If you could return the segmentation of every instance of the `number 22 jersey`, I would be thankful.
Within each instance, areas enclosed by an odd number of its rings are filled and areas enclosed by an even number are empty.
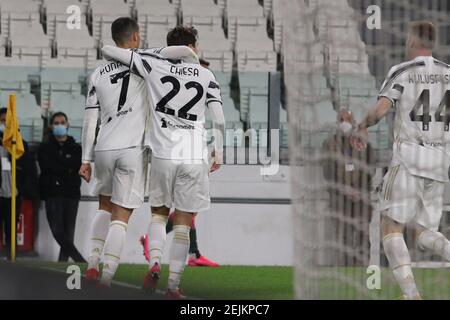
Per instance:
[[[189,63],[178,60],[169,60],[163,59],[156,55],[150,50],[138,51],[131,54],[130,70],[144,78],[147,83],[150,100],[153,105],[150,113],[151,121],[150,129],[146,139],[152,150],[152,155],[158,158],[178,160],[203,160],[207,158],[205,119],[205,111],[208,104],[214,101],[221,102],[221,95],[219,85],[211,71],[195,63]]]

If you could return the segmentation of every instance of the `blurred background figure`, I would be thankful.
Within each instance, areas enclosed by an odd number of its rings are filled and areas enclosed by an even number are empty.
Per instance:
[[[45,201],[46,213],[49,225],[55,239],[61,248],[58,261],[68,261],[69,256],[76,262],[85,262],[85,260],[74,245],[74,236],[77,213],[80,199],[80,193],[81,179],[77,173],[81,165],[81,146],[75,142],[74,138],[68,135],[69,122],[65,113],[57,112],[52,115],[50,122],[50,129],[52,130],[48,141],[41,145],[38,154],[38,159],[41,172],[39,182],[41,198]]]
[[[369,226],[372,208],[370,201],[371,183],[375,170],[375,154],[369,143],[365,151],[358,151],[351,146],[350,139],[355,126],[353,115],[349,109],[344,107],[338,113],[337,131],[323,143],[323,173],[326,180],[329,184],[330,204],[332,218],[331,223],[335,231],[333,242],[344,244],[344,248],[353,248],[346,253],[344,250],[337,252],[336,260],[340,266],[367,265],[369,260]]]
[[[2,229],[5,237],[5,250],[8,261],[11,259],[11,207],[12,185],[11,156],[3,146],[3,135],[6,125],[6,118],[7,108],[0,108],[0,155],[1,159],[0,164],[1,177],[0,182],[0,236],[3,236]],[[37,192],[37,169],[35,160],[29,151],[27,142],[23,141],[25,149],[25,153],[17,160],[16,165],[17,170],[16,181],[17,190],[16,191],[17,196],[16,203],[16,220],[20,211],[22,198],[31,199],[35,199]]]

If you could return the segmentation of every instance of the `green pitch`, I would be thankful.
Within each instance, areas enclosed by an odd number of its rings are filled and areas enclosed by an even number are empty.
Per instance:
[[[238,300],[253,299],[294,299],[293,278],[293,267],[263,267],[241,266],[222,266],[217,268],[193,267],[186,267],[182,282],[182,288],[186,295],[197,298],[212,299],[234,299]],[[381,279],[381,290],[367,290],[366,285],[367,276],[365,268],[321,268],[321,279],[318,283],[321,299],[396,299],[400,298],[400,292],[392,277],[390,270],[383,268]],[[425,299],[450,299],[450,269],[415,269],[414,273],[418,287]],[[145,275],[148,269],[147,265],[120,265],[116,275],[115,280],[141,287]],[[68,264],[56,263],[42,263],[25,263],[31,266],[49,268],[65,271]],[[165,290],[167,282],[168,266],[162,266],[162,278],[159,285],[159,290]],[[83,273],[87,265],[80,264]],[[336,281],[336,275],[339,275],[340,279]]]

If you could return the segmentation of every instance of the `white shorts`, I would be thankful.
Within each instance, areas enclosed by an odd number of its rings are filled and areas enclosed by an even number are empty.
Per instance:
[[[122,207],[132,209],[140,207],[144,200],[145,191],[149,158],[147,148],[136,147],[127,149],[106,151],[97,151],[95,155],[95,175],[96,181],[95,190],[96,194],[106,196],[111,196],[111,202]]]
[[[403,224],[414,222],[432,231],[437,231],[439,227],[443,208],[444,183],[437,181],[410,174],[408,170],[402,165],[398,165],[390,168],[383,179],[383,186],[379,196],[379,210],[385,215],[397,222]]]
[[[210,200],[209,187],[209,167],[207,163],[203,162],[196,164],[188,164],[178,163],[174,160],[152,157],[151,161],[149,195],[149,199],[151,206],[156,207],[164,206],[168,208],[174,208],[182,211],[195,213],[201,211],[209,209]]]

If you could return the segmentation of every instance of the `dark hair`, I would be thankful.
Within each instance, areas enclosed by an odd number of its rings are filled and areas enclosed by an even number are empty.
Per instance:
[[[172,29],[171,29],[167,35],[166,41],[168,46],[183,45],[187,46],[190,45],[195,46],[197,41],[198,32],[194,27],[188,26],[179,25]]]
[[[58,117],[63,116],[65,118],[66,122],[68,122],[68,118],[66,114],[63,112],[56,112],[51,116],[50,121],[50,125],[52,125],[54,121],[55,118]]]
[[[7,108],[3,107],[4,108],[0,108],[0,115],[2,115],[7,113]]]
[[[117,19],[112,23],[111,28],[111,34],[113,39],[116,44],[123,44],[127,42],[131,38],[132,34],[139,31],[139,27],[138,23],[134,19],[127,17],[122,17]]]

